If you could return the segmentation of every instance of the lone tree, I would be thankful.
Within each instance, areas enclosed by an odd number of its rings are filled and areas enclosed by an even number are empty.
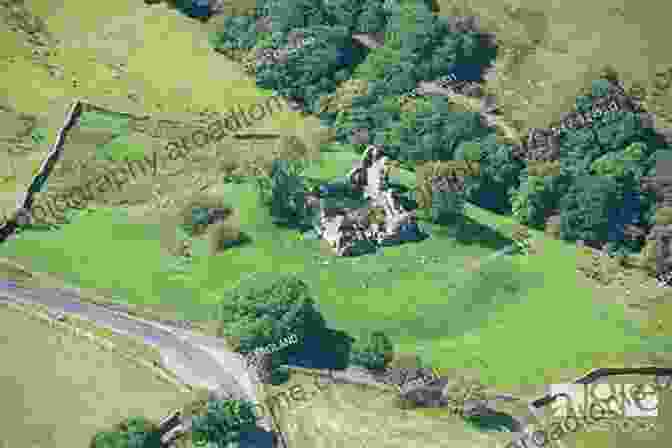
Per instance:
[[[264,278],[256,275],[250,282],[240,285],[226,294],[220,307],[220,335],[234,338],[240,341],[238,351],[244,354],[254,351],[255,348],[267,346],[293,334],[298,338],[299,343],[288,347],[294,349],[309,337],[316,337],[325,332],[326,322],[317,309],[315,301],[311,295],[307,284],[294,276]]]
[[[257,418],[254,413],[252,403],[244,400],[209,400],[204,414],[193,416],[192,421],[192,439],[195,446],[204,446],[207,442],[218,448],[223,448],[240,442],[242,432],[253,430],[256,426]]]

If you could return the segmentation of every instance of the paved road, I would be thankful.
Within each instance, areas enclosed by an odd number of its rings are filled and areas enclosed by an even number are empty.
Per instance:
[[[50,312],[71,314],[111,330],[119,334],[141,338],[148,345],[156,348],[160,352],[165,368],[171,371],[185,384],[202,387],[222,395],[256,402],[256,385],[258,381],[246,367],[241,356],[226,349],[221,339],[196,334],[187,330],[169,327],[164,325],[130,316],[124,313],[82,301],[77,291],[65,289],[50,289],[24,288],[7,282],[0,284],[0,302],[10,302],[22,304],[47,306]],[[260,422],[267,430],[271,430],[271,420]]]

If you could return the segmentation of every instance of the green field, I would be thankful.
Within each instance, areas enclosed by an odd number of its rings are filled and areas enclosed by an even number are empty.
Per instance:
[[[224,291],[253,273],[296,273],[310,284],[330,325],[357,335],[371,329],[383,329],[395,340],[399,351],[420,352],[435,365],[478,370],[482,379],[490,384],[544,384],[561,372],[589,370],[604,353],[629,353],[633,355],[669,351],[662,338],[643,336],[638,324],[627,318],[622,305],[595,299],[595,291],[582,284],[576,270],[576,250],[566,243],[542,238],[542,252],[528,257],[511,257],[501,253],[510,242],[503,233],[512,220],[469,206],[469,220],[460,226],[441,227],[423,223],[432,236],[423,242],[388,248],[371,255],[355,258],[330,257],[322,254],[319,241],[297,240],[297,232],[273,225],[265,209],[259,206],[252,184],[225,184],[215,190],[241,211],[241,229],[251,237],[251,243],[214,257],[208,256],[205,240],[195,243],[193,262],[184,265],[165,253],[161,238],[167,227],[144,216],[141,222],[123,209],[103,208],[53,232],[26,232],[0,249],[0,255],[30,266],[34,271],[48,273],[111,298],[136,304],[169,306],[183,319],[200,320],[210,319]],[[348,153],[324,153],[322,163],[307,173],[314,177],[330,177],[347,169],[356,155]],[[531,354],[512,363],[511,352]],[[409,180],[409,173],[399,177]]]
[[[241,229],[252,241],[213,257],[208,255],[207,241],[195,241],[193,261],[186,263],[168,253],[167,244],[175,238],[174,209],[151,210],[153,188],[160,187],[165,197],[181,200],[194,188],[193,176],[211,168],[221,177],[215,163],[229,158],[268,157],[268,144],[226,141],[202,155],[204,160],[179,162],[155,178],[147,177],[113,197],[101,198],[94,211],[55,231],[27,231],[0,247],[0,256],[110,299],[164,311],[176,318],[204,321],[214,318],[215,306],[227,290],[252,275],[297,274],[309,284],[329,325],[357,336],[371,330],[385,330],[401,352],[418,352],[432,365],[478,377],[488,385],[526,395],[539,393],[543,384],[567,381],[597,366],[670,362],[672,355],[672,302],[660,302],[647,313],[634,313],[626,303],[645,304],[656,292],[641,287],[600,288],[577,273],[577,248],[534,232],[538,253],[527,256],[505,255],[513,220],[468,205],[464,224],[444,227],[421,223],[432,236],[423,242],[384,249],[377,254],[352,259],[329,256],[317,240],[298,240],[296,231],[273,225],[251,184],[215,184],[209,191],[223,197],[240,212]],[[64,79],[51,79],[43,67],[30,61],[30,52],[15,32],[0,31],[0,102],[20,112],[39,114],[39,128],[51,142],[73,97],[121,111],[182,114],[189,123],[207,106],[224,114],[231,105],[259,103],[266,96],[240,68],[208,47],[207,34],[216,24],[200,25],[161,5],[150,7],[132,0],[99,3],[34,0],[24,2],[63,43],[47,61],[65,68]],[[615,66],[627,81],[650,82],[659,66],[669,64],[664,23],[672,5],[661,2],[584,2],[518,1],[519,10],[491,0],[440,2],[445,15],[455,3],[459,11],[478,13],[502,40],[502,48],[516,49],[520,54],[500,53],[497,77],[488,82],[508,116],[523,128],[547,125],[568,108],[578,93],[606,62]],[[0,352],[3,362],[0,386],[18,411],[10,413],[8,446],[28,446],[24,434],[29,432],[38,446],[85,446],[92,432],[134,412],[158,418],[182,399],[177,394],[108,354],[96,352],[82,342],[60,338],[48,329],[2,309],[0,313]],[[317,401],[298,417],[298,428],[287,428],[296,446],[324,446],[328,435],[339,441],[379,440],[384,420],[401,426],[398,446],[412,446],[410,440],[430,442],[433,421],[405,416],[360,392],[344,387],[328,399]],[[88,114],[81,128],[103,130],[68,142],[66,153],[72,161],[84,154],[119,159],[151,152],[165,144],[133,135],[120,118]],[[300,136],[314,150],[322,130],[317,119],[286,111],[255,125],[256,129]],[[15,190],[23,189],[48,146],[45,142],[17,160],[16,182],[2,184],[1,207],[6,211],[15,205]],[[347,152],[325,152],[307,174],[325,181],[346,174],[358,156]],[[466,434],[462,423],[445,426],[446,438],[471,447],[480,435]],[[599,434],[573,440],[571,446],[624,446]],[[56,188],[77,179],[62,171],[46,188]],[[122,61],[129,71],[114,79],[108,65]],[[415,175],[402,170],[398,181],[412,188]],[[47,384],[37,372],[58,372]],[[139,205],[126,207],[115,206],[120,198]],[[1,273],[8,279],[22,274],[10,269]],[[16,132],[2,122],[2,137]],[[126,98],[131,91],[141,94],[138,103]],[[82,83],[76,88],[70,82],[75,76]],[[183,175],[166,174],[184,167]]]
[[[133,415],[144,415],[157,420],[187,402],[190,398],[173,387],[153,377],[151,372],[128,362],[112,353],[104,351],[90,342],[29,318],[21,312],[1,306],[0,311],[0,357],[1,361],[0,384],[4,413],[3,433],[0,437],[0,447],[85,447],[96,432],[116,424],[123,418]]]

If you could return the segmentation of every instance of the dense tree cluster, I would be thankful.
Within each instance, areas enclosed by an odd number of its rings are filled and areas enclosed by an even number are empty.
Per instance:
[[[301,100],[307,112],[317,112],[320,108],[320,97],[334,92],[338,84],[350,78],[352,74],[353,67],[364,59],[367,53],[366,49],[353,43],[350,31],[344,26],[329,26],[319,25],[301,29],[304,41],[312,38],[314,43],[286,53],[285,60],[278,63],[271,62],[257,65],[256,71],[257,83],[260,87],[276,90],[285,97]],[[271,48],[286,48],[288,35],[274,35]]]
[[[611,249],[639,250],[640,244],[628,240],[624,231],[628,225],[641,226],[647,229],[651,227],[655,211],[655,201],[652,195],[642,191],[640,183],[642,176],[648,176],[655,172],[655,160],[660,151],[667,151],[671,149],[649,124],[647,114],[626,107],[613,109],[603,113],[595,106],[605,103],[604,99],[612,96],[614,81],[600,79],[593,82],[591,91],[577,97],[574,113],[588,115],[589,122],[572,128],[564,127],[559,130],[561,172],[559,176],[545,177],[529,176],[523,172],[521,176],[521,187],[514,197],[515,208],[514,213],[520,221],[535,227],[541,227],[554,210],[558,209],[560,213],[560,233],[562,238],[568,240],[583,240],[598,246],[607,243]]]
[[[360,151],[368,144],[383,144],[387,153],[411,169],[418,163],[426,161],[478,160],[480,172],[464,180],[464,198],[478,205],[498,212],[511,213],[523,224],[542,229],[553,215],[562,239],[583,240],[599,245],[606,243],[616,250],[637,250],[640,243],[628,241],[624,229],[635,226],[650,230],[655,217],[655,199],[652,193],[643,191],[640,185],[641,177],[655,175],[655,159],[672,148],[653,128],[651,116],[643,111],[637,98],[627,96],[614,73],[605,74],[577,97],[574,108],[562,120],[562,126],[553,130],[553,166],[547,170],[527,168],[518,155],[522,149],[501,141],[480,114],[459,110],[444,97],[409,97],[409,101],[402,101],[420,82],[449,77],[478,81],[497,55],[492,35],[482,32],[474,19],[436,15],[432,2],[408,0],[365,3],[350,0],[270,0],[258,10],[271,18],[271,33],[261,33],[254,42],[245,37],[254,24],[254,19],[239,20],[224,40],[246,48],[262,45],[273,49],[290,47],[294,33],[315,39],[314,45],[290,51],[285,62],[260,64],[257,68],[258,85],[280,91],[282,95],[302,100],[308,112],[319,112],[322,120],[336,128],[336,139],[343,144]],[[353,43],[354,33],[384,34],[381,46],[370,50]],[[349,107],[325,106],[325,100],[338,100],[337,87],[347,81],[359,87],[343,97]],[[439,208],[447,204],[450,194],[438,192],[434,205]]]

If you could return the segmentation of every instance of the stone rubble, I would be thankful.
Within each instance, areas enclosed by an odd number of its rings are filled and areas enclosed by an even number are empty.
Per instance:
[[[388,159],[380,146],[368,145],[360,163],[350,171],[347,177],[350,184],[354,189],[362,192],[369,205],[362,208],[328,208],[320,205],[320,215],[318,233],[333,249],[338,256],[354,256],[373,251],[378,247],[422,239],[423,235],[417,224],[415,213],[404,209],[399,198],[388,187]],[[370,218],[374,210],[383,211],[384,215],[382,222],[376,222]]]

